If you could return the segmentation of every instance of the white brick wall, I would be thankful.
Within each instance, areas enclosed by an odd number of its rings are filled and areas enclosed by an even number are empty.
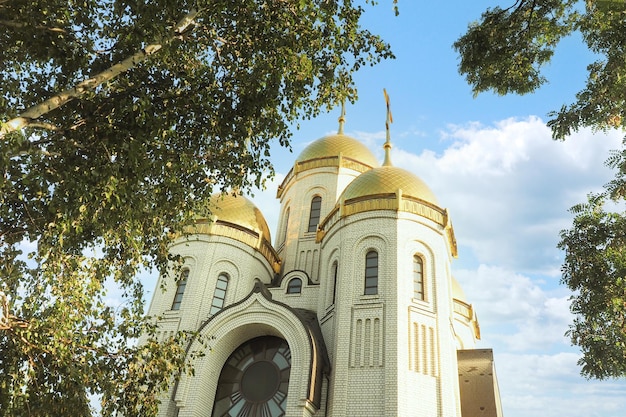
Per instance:
[[[275,335],[286,339],[292,351],[292,365],[286,416],[406,416],[451,417],[460,416],[460,411],[456,348],[473,348],[474,340],[473,324],[453,309],[450,267],[452,257],[448,235],[441,225],[418,215],[390,210],[367,211],[342,218],[328,229],[321,242],[316,241],[316,233],[307,231],[311,199],[317,195],[322,197],[321,220],[332,211],[342,191],[359,173],[343,168],[322,167],[297,173],[281,193],[281,215],[290,210],[288,226],[282,217],[278,228],[286,228],[286,242],[282,242],[282,229],[275,233],[282,261],[282,279],[279,286],[273,287],[274,273],[267,260],[252,247],[227,237],[199,235],[175,245],[172,251],[183,256],[190,273],[180,311],[170,311],[176,287],[171,278],[165,292],[156,291],[149,310],[151,315],[165,315],[161,331],[170,332],[179,329],[197,329],[207,320],[218,274],[227,273],[230,279],[225,302],[232,307],[210,320],[202,329],[202,333],[215,338],[207,355],[195,363],[196,376],[183,378],[174,395],[175,403],[164,404],[161,416],[174,415],[174,405],[180,408],[179,417],[208,416],[213,403],[217,380],[226,359],[243,342],[259,335]],[[308,402],[311,358],[315,353],[306,330],[291,310],[283,305],[316,312],[331,363],[331,373],[325,377],[321,407],[318,411]],[[364,295],[365,254],[370,250],[378,251],[378,295]],[[417,253],[424,261],[425,301],[413,299],[413,257]],[[257,279],[268,286],[273,300],[267,300],[259,293],[249,295]],[[286,294],[289,279],[296,276],[303,279],[302,293]],[[338,263],[337,283],[335,288],[332,265]]]

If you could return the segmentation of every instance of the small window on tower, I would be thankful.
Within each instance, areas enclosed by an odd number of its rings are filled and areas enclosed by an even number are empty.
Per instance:
[[[226,294],[227,289],[229,280],[228,275],[221,273],[218,277],[211,306],[210,313],[211,316],[215,314],[221,310],[224,306]]]
[[[335,304],[336,298],[337,283],[338,269],[338,263],[339,262],[335,261],[332,267],[333,279],[332,300],[332,304]]]
[[[319,196],[317,196],[312,199],[311,204],[310,215],[308,227],[308,232],[315,232],[319,223],[320,218],[322,198]]]
[[[422,258],[418,255],[414,255],[413,260],[413,275],[414,293],[413,298],[420,300],[425,300],[424,287],[424,263]]]
[[[287,234],[289,223],[290,212],[290,208],[287,208],[285,212],[284,218],[284,222],[281,237],[281,243],[285,243],[287,238]]]
[[[373,250],[368,252],[366,256],[365,275],[365,282],[364,295],[374,295],[378,294],[378,253]]]
[[[175,296],[172,305],[171,310],[179,310],[182,303],[182,301],[189,274],[189,269],[183,269],[177,281],[177,288]]]
[[[301,293],[302,287],[302,280],[299,278],[294,278],[289,281],[287,288],[287,294],[297,294]]]

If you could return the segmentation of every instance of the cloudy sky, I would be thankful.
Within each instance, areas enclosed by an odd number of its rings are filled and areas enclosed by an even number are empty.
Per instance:
[[[359,102],[347,106],[346,133],[366,143],[383,160],[385,105],[382,90],[386,88],[390,96],[394,122],[392,126],[393,163],[416,173],[432,188],[442,206],[449,208],[459,247],[459,258],[453,262],[454,273],[477,311],[483,338],[479,346],[493,348],[505,417],[558,417],[623,416],[626,409],[626,381],[588,381],[579,376],[579,352],[564,335],[572,318],[568,306],[569,291],[558,282],[563,254],[556,248],[560,230],[571,226],[572,216],[567,209],[584,201],[587,193],[600,190],[612,174],[603,164],[611,149],[620,147],[622,133],[595,134],[586,129],[559,143],[552,140],[545,124],[548,112],[571,102],[584,83],[586,66],[593,59],[576,37],[564,40],[546,74],[551,82],[533,95],[504,97],[487,94],[475,98],[457,70],[458,61],[451,45],[472,20],[477,19],[483,9],[498,3],[460,0],[444,3],[400,0],[400,17],[394,17],[390,0],[382,0],[376,8],[367,7],[365,25],[391,43],[397,59],[363,71],[357,78]],[[309,142],[337,130],[338,109],[315,120],[303,122],[294,134],[293,153],[277,147],[274,151],[276,177],[266,192],[257,192],[254,199],[275,232],[277,217],[276,185],[290,169],[296,156]]]

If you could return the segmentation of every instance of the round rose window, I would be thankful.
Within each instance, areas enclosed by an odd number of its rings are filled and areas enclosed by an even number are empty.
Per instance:
[[[247,341],[237,348],[230,356],[222,369],[219,379],[212,416],[217,417],[277,417],[285,415],[287,394],[291,364],[291,356],[289,347],[285,340],[272,336],[264,336]]]

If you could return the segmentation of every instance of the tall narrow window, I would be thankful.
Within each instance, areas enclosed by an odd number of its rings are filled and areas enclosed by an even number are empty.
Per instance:
[[[288,209],[285,211],[283,227],[281,237],[281,243],[285,243],[287,238],[287,234],[289,222],[290,212],[290,208],[286,208]]]
[[[337,281],[338,271],[338,264],[336,260],[333,264],[332,268],[333,278],[332,300],[332,304],[335,304],[336,298]]]
[[[308,232],[315,232],[319,223],[320,217],[322,198],[319,196],[317,196],[312,199],[311,204],[310,215],[308,227]]]
[[[181,305],[189,274],[189,269],[182,269],[181,273],[177,282],[177,288],[175,296],[172,305],[171,310],[179,310]]]
[[[368,252],[366,256],[365,275],[365,282],[364,295],[374,295],[378,293],[378,253],[372,250]]]
[[[294,278],[289,281],[287,288],[287,294],[297,294],[301,293],[302,287],[302,280],[299,278]]]
[[[419,255],[414,255],[413,260],[413,275],[414,293],[413,298],[420,300],[425,300],[424,287],[424,275],[423,260]]]
[[[226,274],[222,273],[218,277],[209,314],[212,316],[218,312],[223,308],[225,301],[226,293],[228,285],[229,278]]]

